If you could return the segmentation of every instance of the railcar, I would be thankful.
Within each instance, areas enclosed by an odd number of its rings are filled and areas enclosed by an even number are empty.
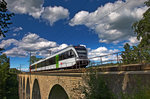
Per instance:
[[[87,66],[89,62],[88,58],[87,57],[87,49],[83,46],[70,46],[66,48],[46,58],[38,61],[32,64],[31,63],[30,70],[30,71],[34,72],[35,71],[41,71],[52,70],[61,69],[76,68],[82,68]]]

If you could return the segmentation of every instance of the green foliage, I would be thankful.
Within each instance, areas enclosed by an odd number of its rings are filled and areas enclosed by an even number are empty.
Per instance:
[[[9,13],[7,10],[7,4],[4,0],[0,0],[0,36],[1,36],[5,37],[5,33],[9,32],[8,31],[9,25],[12,24],[11,21],[10,21],[12,16],[14,16],[14,14],[13,13]]]
[[[104,81],[103,77],[99,76],[96,72],[96,70],[95,72],[92,68],[89,73],[88,72],[85,78],[86,84],[87,82],[87,87],[84,87],[84,92],[86,99],[114,99],[114,95],[112,93],[109,89],[106,82]]]
[[[6,58],[8,57],[4,54],[0,56],[0,99],[4,99],[2,98],[6,97],[6,81],[9,76],[9,58]]]
[[[134,31],[137,35],[137,39],[140,40],[141,38],[141,41],[139,45],[139,47],[141,47],[150,46],[150,8],[148,8],[148,10],[143,14],[143,18],[139,21],[134,23],[132,27],[133,27]],[[147,2],[144,3],[149,7],[150,7],[150,0],[147,1]]]
[[[122,93],[121,95],[121,99],[149,99],[150,95],[149,92],[150,94],[150,86],[148,85],[146,85],[142,84],[142,79],[138,78],[138,75],[136,78],[136,75],[134,79],[136,79],[136,84],[134,85],[136,85],[132,90],[131,88],[132,92],[128,93]]]
[[[150,48],[149,47],[141,48],[140,48],[136,46],[132,46],[132,48],[127,42],[124,46],[125,51],[123,51],[121,55],[123,63],[124,64],[128,64],[143,63],[149,63],[150,61],[150,57],[149,59],[150,55]]]
[[[19,99],[18,90],[18,85],[17,74],[8,74],[11,75],[7,78],[6,83],[7,86],[6,87],[7,92],[6,95],[7,99]]]
[[[123,93],[121,99],[149,99],[150,95],[149,92],[150,94],[150,88],[145,88],[143,89],[138,89],[136,93],[135,91],[132,95],[130,93],[130,95],[126,93],[124,95]]]
[[[35,56],[31,56],[30,60],[32,65],[33,63],[40,60],[41,59],[43,58],[38,58]]]
[[[18,92],[18,86],[17,75],[10,74],[9,71],[10,66],[9,59],[5,54],[1,55],[0,56],[0,99],[17,99],[18,95],[17,96]],[[15,98],[13,98],[13,97],[17,97]],[[9,98],[11,97],[12,97],[12,98]]]

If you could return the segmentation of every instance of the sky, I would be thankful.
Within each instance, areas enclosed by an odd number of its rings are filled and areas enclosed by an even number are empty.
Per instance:
[[[73,45],[84,45],[88,50],[88,56],[91,57],[97,56],[104,55],[117,52],[122,51],[125,43],[129,43],[132,46],[138,44],[140,42],[136,39],[136,35],[131,27],[133,23],[139,20],[143,17],[143,13],[148,9],[144,4],[145,0],[4,0],[7,2],[7,6],[9,11],[15,13],[11,20],[13,24],[9,27],[9,32],[7,33],[5,38],[0,37],[0,48],[5,48],[4,52],[10,59],[10,64],[11,68],[17,68],[21,65],[24,69],[29,67],[29,54],[30,52],[34,55],[41,57],[46,57],[50,55],[50,52],[54,53],[68,46]]]

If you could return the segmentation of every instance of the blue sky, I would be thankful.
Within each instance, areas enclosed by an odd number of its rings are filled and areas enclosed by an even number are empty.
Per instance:
[[[123,50],[123,46],[127,41],[131,45],[135,45],[139,42],[136,38],[136,36],[131,28],[132,24],[136,21],[140,20],[142,18],[142,14],[146,11],[147,7],[143,4],[145,0],[123,0],[125,1],[119,0],[12,0],[5,0],[8,4],[8,10],[16,14],[12,19],[13,24],[10,27],[10,31],[7,33],[6,38],[1,37],[0,42],[0,47],[4,47],[6,50],[3,52],[8,55],[10,58],[11,67],[19,67],[21,63],[21,65],[25,68],[29,66],[29,53],[31,50],[32,55],[36,55],[44,57],[50,56],[49,51],[55,52],[66,47],[70,45],[80,45],[78,44],[86,45],[89,51],[89,57],[102,55],[111,53],[121,51]]]

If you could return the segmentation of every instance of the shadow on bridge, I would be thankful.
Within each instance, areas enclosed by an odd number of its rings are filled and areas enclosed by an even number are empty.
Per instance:
[[[37,79],[36,78],[33,85],[32,98],[33,99],[41,99],[40,88],[39,89],[39,84]]]
[[[30,87],[29,78],[27,79],[26,92],[26,99],[30,99]]]

